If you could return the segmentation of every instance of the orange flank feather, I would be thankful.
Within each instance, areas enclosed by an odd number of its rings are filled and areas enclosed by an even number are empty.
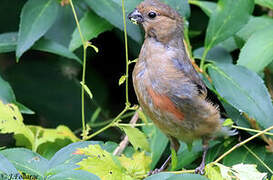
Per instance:
[[[177,108],[175,105],[166,95],[157,93],[156,92],[151,89],[153,88],[147,88],[147,90],[152,100],[154,105],[158,108],[163,111],[166,111],[172,114],[178,119],[182,121],[183,119],[184,121],[184,116],[182,112],[178,109]]]

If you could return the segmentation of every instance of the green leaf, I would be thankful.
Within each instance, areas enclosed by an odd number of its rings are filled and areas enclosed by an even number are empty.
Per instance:
[[[232,180],[229,175],[227,176],[222,177],[221,172],[221,171],[228,172],[229,170],[229,168],[217,163],[211,163],[207,165],[206,164],[205,171],[205,175],[211,180]],[[222,169],[219,167],[223,167]],[[225,175],[227,174],[226,172]],[[225,170],[227,171],[224,171]],[[227,179],[224,179],[225,178]]]
[[[3,101],[0,101],[0,133],[4,134],[5,133],[14,133],[14,136],[16,140],[16,145],[18,146],[22,146],[22,145],[29,148],[32,148],[32,142],[34,142],[34,136],[33,134],[28,127],[24,125],[23,121],[23,117],[19,111],[18,107],[13,104],[8,104],[6,105],[1,102]]]
[[[233,120],[229,118],[228,118],[223,122],[222,126],[230,126],[234,124]]]
[[[132,178],[124,172],[122,167],[120,164],[119,160],[114,158],[110,153],[104,150],[98,145],[90,145],[86,148],[83,148],[79,149],[74,153],[76,154],[80,154],[85,155],[88,157],[76,164],[80,166],[78,169],[87,171],[92,173],[98,176],[102,179],[125,179],[132,180]]]
[[[167,4],[174,9],[183,17],[189,18],[190,16],[190,7],[188,1],[189,0],[170,0],[172,1],[166,0],[160,0],[163,2]]]
[[[99,106],[92,115],[90,120],[89,123],[94,123],[98,117],[100,113],[102,110]]]
[[[177,167],[177,155],[175,149],[171,148],[171,170],[175,170]]]
[[[220,43],[219,42],[219,46],[223,47],[223,48],[229,52],[231,52],[238,48],[236,42],[235,43],[235,39],[233,36],[225,40]]]
[[[127,135],[130,142],[134,147],[136,149],[141,148],[145,150],[146,151],[150,151],[149,143],[148,142],[146,137],[144,133],[139,130],[139,129],[127,126],[122,126],[121,128],[125,131],[126,135]]]
[[[166,136],[166,135],[161,132],[157,127],[153,126],[148,128],[153,128],[153,131],[151,137],[152,137],[151,140],[150,144],[151,152],[152,161],[151,165],[151,169],[154,169],[156,166],[161,157],[165,150],[168,144],[169,140]],[[161,143],[158,143],[159,142]]]
[[[233,138],[229,138],[222,141],[213,141],[215,144],[216,145],[212,147],[214,148],[209,148],[206,156],[206,161],[205,159],[206,164],[207,164],[214,161],[218,157],[227,151],[235,145],[236,145],[238,141],[236,140],[238,139]]]
[[[119,86],[123,84],[124,83],[126,79],[126,75],[122,75],[119,80]]]
[[[15,50],[16,49],[17,41],[17,33],[15,32],[8,32],[10,33],[6,33],[0,34],[0,53],[11,52]]]
[[[200,140],[193,142],[192,150],[190,151],[185,143],[180,143],[180,147],[177,153],[178,163],[176,170],[180,169],[192,163],[201,155],[202,151],[202,144]]]
[[[33,149],[36,153],[37,150],[41,155],[45,149],[46,148],[41,148],[40,146],[45,144],[45,146],[48,146],[50,142],[51,143],[55,144],[55,146],[62,144],[66,145],[70,143],[80,141],[80,139],[76,137],[74,133],[66,126],[62,125],[60,125],[55,129],[43,128],[39,126],[29,126],[31,125],[27,126],[32,132],[33,133],[35,138],[33,142]]]
[[[255,3],[260,5],[263,6],[267,7],[271,9],[273,9],[273,1],[271,0],[255,0]]]
[[[218,5],[214,2],[204,1],[191,0],[190,3],[191,4],[193,4],[199,6],[207,16],[211,16],[212,13],[216,10],[217,6]]]
[[[55,175],[51,176],[47,176],[47,180],[75,180],[84,179],[88,180],[86,179],[95,180],[99,180],[101,179],[97,176],[89,172],[80,170],[67,170],[69,171],[64,171]]]
[[[81,60],[73,53],[68,50],[67,48],[60,44],[51,40],[42,38],[43,39],[38,40],[31,48],[35,50],[37,50],[51,53],[55,54],[71,59],[73,59],[82,64]],[[5,52],[11,52],[16,50],[17,41],[18,39],[16,31],[11,33],[5,33],[0,35],[0,53]]]
[[[81,117],[81,87],[80,82],[77,81],[77,77],[81,70],[79,64],[62,58],[56,58],[52,56],[43,56],[43,58],[36,58],[14,66],[7,71],[5,71],[5,76],[12,85],[12,87],[16,93],[16,97],[29,105],[38,112],[42,113],[46,121],[53,127],[63,124],[69,126],[74,130],[81,127],[81,124],[74,120]],[[92,67],[89,67],[86,76],[86,83],[90,88],[92,85],[92,93],[97,94],[93,98],[97,102],[91,101],[86,101],[85,105],[86,109],[86,117],[91,117],[92,113],[97,109],[98,105],[106,105],[106,98],[108,94],[108,90],[103,79]],[[48,89],[54,89],[54,91],[48,91]],[[101,120],[102,116],[99,116],[99,120]],[[87,94],[86,98],[90,99]],[[59,113],[64,112],[66,113]]]
[[[10,103],[16,101],[15,98],[14,92],[13,91],[9,83],[3,79],[2,78],[0,75],[0,87],[1,85],[0,92],[0,98],[3,102],[4,103]]]
[[[101,33],[112,29],[113,27],[109,22],[93,13],[92,11],[89,11],[85,13],[85,14],[82,18],[79,23],[81,28],[82,34],[85,40],[89,40],[97,37]],[[79,47],[82,46],[82,41],[79,33],[77,28],[73,31],[72,38],[69,45],[69,50],[72,51],[73,51]]]
[[[229,52],[223,48],[219,46],[213,47],[215,48],[210,49],[206,57],[206,60],[210,62],[226,63],[231,64],[232,62],[232,58]],[[193,53],[194,57],[194,58],[201,59],[204,51],[204,49],[202,46],[201,48],[195,49]]]
[[[206,177],[207,175],[209,179],[214,180],[230,180],[234,179],[247,180],[251,177],[251,179],[260,180],[264,179],[266,177],[266,173],[261,173],[256,169],[256,165],[252,164],[242,164],[242,163],[234,165],[235,166],[229,167],[228,167],[218,163],[213,163],[206,166]]]
[[[260,173],[256,168],[257,166],[253,164],[236,164],[238,165],[234,165],[232,168],[234,172],[234,173],[238,179],[243,180],[248,180],[250,176],[253,179],[258,180],[262,180],[268,175],[265,173]]]
[[[20,174],[13,165],[6,157],[1,154],[0,155],[0,180],[11,179],[10,175],[11,176],[13,176],[18,175],[16,179],[23,180]]]
[[[266,88],[262,79],[255,73],[241,66],[237,66],[229,64],[221,65],[219,64],[216,66],[209,65],[209,73],[212,79],[214,85],[218,93],[240,112],[245,112],[250,118],[254,118],[263,130],[264,129],[272,125],[273,108],[269,94]]]
[[[246,42],[254,33],[267,27],[273,24],[273,19],[269,17],[265,16],[255,17],[252,16],[249,20],[247,24],[241,29],[235,34]]]
[[[105,19],[110,23],[116,27],[123,31],[123,17],[122,12],[121,1],[119,0],[95,0],[89,1],[91,0],[84,0],[87,4],[96,14]],[[139,28],[135,25],[129,22],[130,21],[126,19],[127,23],[126,23],[128,35],[134,40],[139,43],[142,41],[142,36]],[[137,1],[125,1],[126,14],[127,14],[135,8],[139,2],[142,2],[139,0]]]
[[[48,52],[59,55],[65,57],[69,59],[73,59],[77,61],[78,63],[82,64],[82,62],[74,53],[70,52],[67,48],[62,45],[58,43],[48,39],[43,39],[43,38],[36,42],[32,48],[33,49]]]
[[[215,12],[211,15],[208,26],[206,34],[205,43],[205,49],[209,49],[221,42],[225,40],[234,34],[243,27],[243,25],[247,23],[251,13],[252,13],[254,6],[254,0],[220,0],[217,5],[217,8]]]
[[[150,168],[151,160],[150,156],[145,155],[145,153],[144,151],[140,152],[136,151],[133,155],[132,158],[129,158],[124,155],[123,154],[120,158],[119,156],[119,160],[122,166],[126,169],[127,173],[131,175],[132,177],[136,177],[141,174],[145,175],[146,174],[149,172]]]
[[[264,168],[260,161],[258,161],[245,147],[241,147],[239,148],[238,148],[228,155],[223,159],[223,164],[225,164],[227,166],[232,166],[240,163],[249,164],[254,164],[258,165],[258,169]],[[252,151],[263,161],[265,161],[267,155],[266,150],[264,146],[257,146],[257,144],[253,143],[251,143],[246,146]],[[271,166],[273,165],[267,164]]]
[[[12,149],[8,149],[1,151],[0,150],[0,154],[1,154],[7,158],[15,167],[18,170],[25,173],[33,176],[37,176],[38,179],[41,180],[45,178],[44,173],[47,170],[48,166],[48,160],[44,158],[38,154],[27,149],[21,148],[14,148]]]
[[[259,72],[263,70],[273,59],[273,53],[272,49],[273,45],[273,33],[272,29],[273,27],[273,23],[269,26],[253,34],[246,43],[244,47],[243,47],[239,56],[238,64],[246,67],[252,70],[252,71]]]
[[[92,144],[102,144],[102,142],[96,141],[85,141],[81,142],[78,142],[70,144],[67,146],[61,149],[50,159],[49,164],[49,169],[46,173],[46,175],[52,175],[57,174],[65,170],[71,170],[79,167],[75,164],[81,161],[85,156],[74,154],[78,148],[83,148],[88,146]]]
[[[222,101],[221,102],[221,103],[223,106],[229,118],[230,118],[239,126],[245,127],[248,128],[252,128],[247,119],[235,108],[231,105],[226,102]]]
[[[80,83],[84,89],[87,94],[89,95],[90,99],[94,98],[93,97],[93,95],[90,89],[89,89],[87,85],[82,82],[80,82]]]
[[[19,28],[18,39],[18,43],[16,51],[16,58],[19,59],[23,53],[29,49],[40,37],[44,35],[47,31],[53,24],[56,19],[58,14],[58,10],[59,6],[56,0],[30,0],[25,3],[21,13],[21,18]]]
[[[20,106],[18,106],[21,112],[27,114],[34,114],[34,112],[23,105],[16,101],[16,98],[12,88],[11,88],[10,84],[6,81],[0,76],[0,100],[4,102],[2,103],[12,103],[18,105]]]
[[[137,111],[139,119],[141,119],[141,121],[147,125],[148,123],[148,119],[141,109],[138,109]]]

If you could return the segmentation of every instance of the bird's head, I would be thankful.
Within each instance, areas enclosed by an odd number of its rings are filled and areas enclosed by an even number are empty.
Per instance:
[[[178,34],[181,35],[182,27],[183,27],[182,23],[182,19],[178,13],[173,9],[169,6],[163,3],[158,0],[144,0],[143,2],[139,4],[135,10],[128,15],[128,17],[133,23],[142,25],[145,31],[146,35],[146,37],[153,37],[157,39],[159,41],[164,42],[168,41],[178,35]]]

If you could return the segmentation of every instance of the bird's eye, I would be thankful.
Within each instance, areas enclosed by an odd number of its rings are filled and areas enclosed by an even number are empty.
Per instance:
[[[148,17],[152,19],[156,17],[158,15],[154,12],[149,12],[148,15]]]

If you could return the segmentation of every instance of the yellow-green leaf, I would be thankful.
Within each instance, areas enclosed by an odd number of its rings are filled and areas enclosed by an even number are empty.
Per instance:
[[[142,110],[138,110],[137,113],[138,111],[138,115],[141,120],[146,124],[148,124],[148,120],[146,116],[143,112]]]
[[[215,164],[209,163],[211,164],[206,165],[205,170],[205,175],[211,180],[225,180],[222,177],[221,172],[219,167],[214,165]],[[229,180],[228,178],[227,180]]]
[[[128,137],[130,142],[134,147],[136,149],[141,148],[147,151],[150,151],[150,149],[148,141],[144,133],[139,130],[139,129],[128,126],[123,126],[122,128],[125,132]]]
[[[135,152],[132,157],[133,158],[129,158],[123,155],[120,157],[119,158],[121,164],[126,170],[129,175],[130,173],[130,176],[135,177],[147,174],[149,171],[150,170],[151,158],[150,156],[146,156],[144,152],[144,151],[140,152]]]
[[[265,173],[261,173],[256,169],[257,167],[257,165],[251,164],[237,164],[231,167],[228,167],[223,165],[219,163],[211,163],[207,165],[205,169],[206,175],[210,180],[231,180],[235,179],[244,180],[254,179],[257,180],[261,180],[265,178],[267,174]]]
[[[28,127],[24,125],[23,120],[23,118],[17,106],[13,104],[7,104],[5,105],[1,100],[0,103],[0,133],[4,134],[5,133],[14,133],[14,136],[16,140],[16,145],[19,146],[24,146],[28,148],[32,148],[31,144],[34,140],[34,136],[33,134]]]
[[[93,98],[93,94],[92,94],[90,89],[89,89],[87,85],[82,82],[80,82],[80,83],[84,89],[87,94],[88,94],[91,99]]]
[[[58,139],[60,140],[64,140],[66,139],[70,141],[71,142],[76,142],[80,140],[80,139],[76,137],[74,133],[67,127],[63,125],[61,125],[56,128],[56,129],[43,128],[39,126],[28,126],[35,136],[34,144],[33,144],[35,148],[33,149],[36,150],[41,145],[48,142],[54,142]]]
[[[124,75],[120,77],[119,81],[119,85],[122,85],[125,81],[126,79],[126,75]]]
[[[259,180],[263,180],[266,177],[267,173],[262,173],[257,170],[257,165],[253,164],[237,164],[233,166],[232,167],[232,171],[233,169],[234,173],[238,179],[243,180],[249,180],[251,176],[251,179]]]
[[[82,148],[80,149],[75,153],[79,154],[83,154],[87,156],[87,158],[77,163],[80,167],[78,169],[87,171],[92,173],[98,176],[103,180],[118,180],[116,179],[125,180],[133,180],[133,178],[128,175],[124,173],[124,169],[118,164],[113,160],[112,155],[108,152],[104,150],[98,145],[90,145],[86,148]]]
[[[228,118],[223,122],[222,126],[232,126],[234,123],[232,119]]]

